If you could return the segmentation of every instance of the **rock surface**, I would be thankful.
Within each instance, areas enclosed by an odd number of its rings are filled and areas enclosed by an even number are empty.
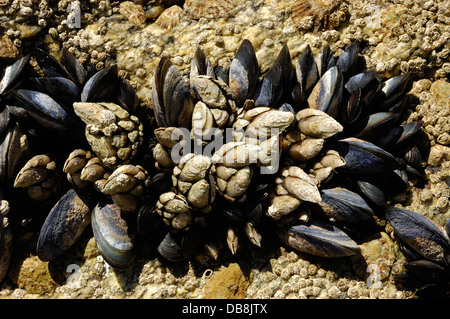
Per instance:
[[[214,272],[206,283],[203,289],[203,297],[206,299],[244,299],[247,295],[247,289],[250,284],[251,279],[248,276],[248,270],[246,276],[238,263],[232,263],[226,266],[221,267],[218,271]]]

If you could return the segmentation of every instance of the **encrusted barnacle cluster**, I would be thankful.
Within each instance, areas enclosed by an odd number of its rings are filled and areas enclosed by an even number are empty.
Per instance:
[[[85,129],[86,138],[92,149],[100,158],[105,166],[112,168],[124,163],[128,163],[130,159],[134,157],[142,140],[143,130],[142,125],[137,117],[130,114],[118,105],[113,103],[83,103],[79,102],[74,104],[75,113],[86,123],[86,131]]]
[[[43,201],[47,199],[55,193],[58,187],[58,181],[55,175],[56,168],[56,164],[48,155],[37,155],[28,160],[27,162],[21,169],[17,175],[14,182],[14,187],[18,187],[26,189],[28,196],[33,199],[39,201]]]
[[[332,29],[337,27],[347,19],[347,13],[344,7],[340,9],[341,1],[331,0],[305,0],[307,1],[298,0],[293,2],[292,13],[292,18],[296,26],[299,30],[306,31],[312,29],[315,31]]]
[[[354,241],[335,226],[329,229],[326,222],[366,222],[373,219],[373,213],[367,202],[382,208],[391,200],[389,193],[405,190],[408,177],[398,170],[406,169],[411,173],[420,168],[411,162],[402,167],[401,152],[388,153],[407,143],[420,127],[421,123],[399,126],[397,121],[405,106],[404,91],[409,75],[398,76],[386,81],[378,80],[372,70],[357,72],[358,43],[350,43],[340,57],[334,57],[327,46],[317,61],[307,46],[296,63],[292,63],[286,45],[281,51],[274,65],[261,76],[251,42],[243,41],[227,71],[214,67],[198,48],[191,66],[190,84],[195,94],[194,98],[177,93],[185,91],[185,83],[177,75],[171,83],[165,72],[166,57],[162,59],[155,80],[154,92],[156,117],[162,124],[170,113],[164,110],[165,105],[175,103],[174,109],[183,105],[195,105],[192,111],[192,123],[181,127],[189,130],[184,146],[193,145],[194,149],[184,149],[187,159],[202,158],[202,151],[211,150],[205,133],[217,128],[219,133],[213,141],[221,141],[227,127],[232,128],[230,141],[226,141],[211,155],[212,163],[207,165],[217,190],[216,202],[225,201],[225,208],[215,206],[210,214],[202,217],[199,225],[214,223],[214,219],[230,218],[234,221],[224,230],[227,246],[233,254],[240,250],[243,241],[239,233],[245,233],[250,242],[258,246],[265,240],[257,228],[262,217],[272,219],[282,240],[297,250],[329,257],[345,256],[358,254],[359,249]],[[231,123],[220,127],[209,110],[217,105],[230,105],[229,100],[233,100]],[[181,196],[184,220],[190,229],[199,222],[194,208],[188,212],[188,200]],[[179,255],[164,241],[159,251],[169,259],[179,259]],[[272,186],[257,191],[253,184],[263,181],[263,168],[271,168],[266,173]],[[169,193],[171,198],[180,195],[178,190],[173,190],[159,199],[160,205],[171,202],[166,199]],[[172,96],[160,93],[172,87],[181,82],[182,91],[172,90]],[[384,138],[380,139],[377,133],[388,126],[393,130]],[[264,200],[256,207],[249,203],[254,196]],[[385,177],[398,181],[387,187],[382,183]],[[164,143],[173,150],[180,140],[172,140],[173,144]],[[179,176],[181,169],[173,165],[174,176]],[[190,236],[189,231],[178,232],[178,236]],[[345,188],[334,187],[335,183],[343,183]],[[322,234],[330,239],[321,241]],[[173,123],[177,123],[177,118],[173,116]],[[346,178],[353,181],[349,185]],[[165,129],[158,128],[155,133]]]
[[[321,196],[318,187],[310,177],[300,167],[294,166],[282,168],[280,175],[276,180],[275,193],[271,200],[271,203],[267,210],[267,214],[271,217],[276,220],[280,219],[282,216],[287,215],[297,209],[303,201],[318,203],[321,201]]]
[[[215,182],[218,192],[224,196],[228,201],[241,201],[246,199],[246,190],[250,184],[253,173],[253,168],[250,163],[255,162],[259,147],[256,151],[253,147],[241,142],[241,143],[230,142],[223,145],[212,157],[213,165],[211,169],[212,173],[215,178]]]
[[[148,172],[140,165],[123,164],[116,168],[101,185],[99,190],[106,195],[110,195],[113,202],[124,211],[135,211],[140,199],[145,195],[149,180]]]
[[[23,42],[27,41],[40,34],[41,31],[51,23],[53,14],[53,9],[49,1],[45,0],[40,1],[24,0],[5,0],[0,3],[0,11],[2,15],[9,18],[2,20],[2,29],[5,29],[0,41],[2,45],[1,58],[8,59],[15,59],[19,57],[23,47]]]
[[[190,225],[192,221],[192,215],[188,204],[186,199],[183,195],[177,194],[172,191],[165,193],[161,194],[156,205],[156,211],[162,218],[164,222],[170,230],[177,231],[184,230],[188,230]]]
[[[210,157],[190,153],[182,157],[179,164],[174,168],[172,177],[174,186],[179,192],[185,196],[188,204],[194,209],[208,214],[212,209],[212,206],[214,202],[216,187],[210,172],[212,161]]]

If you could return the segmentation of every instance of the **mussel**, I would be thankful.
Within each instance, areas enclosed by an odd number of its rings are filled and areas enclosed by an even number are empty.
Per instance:
[[[393,228],[396,235],[399,239],[425,258],[431,261],[442,263],[449,263],[450,243],[444,229],[436,224],[431,220],[423,215],[413,211],[396,207],[386,207],[386,217]]]
[[[317,204],[322,212],[329,218],[336,221],[357,222],[367,220],[372,218],[374,213],[365,200],[357,193],[341,187],[337,187],[335,188],[325,189],[320,192],[322,200]]]
[[[341,101],[343,93],[343,85],[344,85],[342,72],[338,66],[333,66],[324,73],[312,90],[312,91],[307,100],[308,106],[315,109],[322,111],[330,115],[331,117],[336,118],[339,111],[338,107]]]
[[[241,106],[247,98],[251,97],[256,87],[259,75],[259,67],[252,43],[248,40],[244,39],[230,65],[229,74],[229,86],[232,92],[232,95],[238,106]]]
[[[296,72],[297,80],[301,88],[302,96],[308,96],[311,91],[317,82],[319,78],[318,68],[313,55],[311,49],[308,44],[297,61],[296,66]],[[302,103],[303,97],[299,99],[299,103]]]
[[[30,155],[30,145],[26,134],[18,123],[14,123],[14,125],[9,126],[2,135],[0,143],[0,181],[4,187],[11,185],[16,175],[24,163],[25,158]]]
[[[339,57],[337,60],[336,64],[341,70],[344,74],[353,74],[353,68],[356,66],[357,62],[358,55],[359,49],[359,44],[357,41],[353,41],[345,46],[344,51]]]
[[[312,220],[307,223],[291,226],[283,231],[281,234],[281,238],[286,244],[299,251],[319,256],[331,258],[336,258],[356,255],[360,253],[360,249],[356,242],[350,238],[347,234],[338,228],[332,225],[322,223],[317,220]]]
[[[393,155],[372,143],[356,138],[351,137],[339,140],[334,147],[345,160],[346,164],[339,168],[353,174],[375,174],[393,170],[399,168],[400,165],[398,161]]]
[[[81,102],[103,102],[110,99],[115,95],[118,90],[118,69],[117,65],[113,65],[99,71],[87,80],[83,87],[81,94]]]
[[[190,93],[189,87],[176,66],[172,64],[171,60],[167,57],[163,57],[160,61],[153,80],[152,92],[156,121],[159,127],[182,127],[191,128],[191,117],[194,105]]]
[[[6,67],[3,71],[1,75],[0,88],[0,96],[6,94],[13,89],[19,80],[22,73],[28,63],[30,57],[31,56],[27,55],[12,64]]]
[[[42,92],[23,89],[15,90],[15,96],[20,103],[27,111],[30,116],[41,125],[51,130],[64,131],[71,129],[76,122],[73,116],[50,96]]]
[[[256,107],[261,106],[268,106],[272,107],[276,105],[283,96],[289,99],[290,91],[294,85],[293,83],[294,75],[294,71],[288,47],[284,44],[275,62],[274,63],[265,74],[257,87],[254,98]]]
[[[96,205],[92,211],[91,221],[93,233],[97,244],[98,249],[103,258],[113,267],[120,269],[128,268],[132,264],[136,257],[135,238],[135,230],[132,223],[127,221],[124,217],[120,209],[114,204],[106,201],[102,201]]]
[[[72,246],[82,234],[86,227],[90,224],[91,218],[91,207],[83,198],[79,196],[75,190],[71,189],[62,196],[52,209],[42,225],[37,243],[36,250],[39,257],[42,261],[49,261],[53,260],[62,254]]]

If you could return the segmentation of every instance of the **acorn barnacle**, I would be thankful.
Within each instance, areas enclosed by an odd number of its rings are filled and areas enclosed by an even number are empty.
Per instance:
[[[207,0],[203,1],[195,0],[186,0],[184,4],[183,8],[189,16],[193,19],[197,20],[201,18],[212,19],[224,18],[235,15],[239,7],[242,6],[242,2],[234,0]]]
[[[297,28],[305,31],[311,29],[315,31],[319,31],[332,29],[345,19],[345,13],[342,11],[337,11],[342,1],[338,0],[295,0],[292,9],[292,18]]]

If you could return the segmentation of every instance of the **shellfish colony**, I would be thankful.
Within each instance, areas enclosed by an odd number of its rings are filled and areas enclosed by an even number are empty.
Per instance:
[[[126,268],[134,263],[139,241],[155,242],[155,248],[162,257],[173,262],[194,259],[205,264],[278,241],[300,252],[332,259],[360,254],[359,243],[389,222],[409,262],[399,280],[417,277],[424,282],[423,292],[449,293],[450,222],[445,230],[420,214],[392,206],[393,199],[421,176],[421,151],[417,144],[422,122],[403,123],[402,119],[409,106],[407,92],[411,74],[403,74],[387,79],[378,78],[374,71],[365,69],[359,43],[353,42],[336,58],[327,46],[317,58],[307,45],[299,58],[292,61],[286,44],[268,71],[261,75],[252,42],[243,40],[228,69],[214,67],[201,49],[197,49],[188,78],[184,78],[168,56],[161,58],[152,83],[153,108],[141,108],[133,87],[119,75],[116,64],[100,71],[81,64],[68,50],[63,50],[61,61],[38,49],[3,70],[0,86],[1,104],[0,129],[1,137],[1,211],[2,215],[0,273],[2,281],[8,269],[13,241],[37,236],[36,253],[42,261],[54,260],[73,246],[84,231],[90,226],[101,256],[114,268]]]

